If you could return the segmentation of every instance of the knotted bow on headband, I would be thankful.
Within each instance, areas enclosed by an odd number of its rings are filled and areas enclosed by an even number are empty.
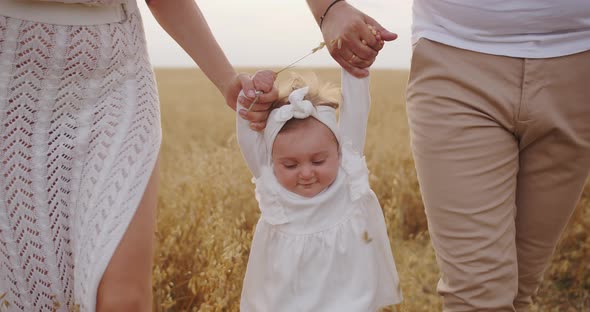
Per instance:
[[[303,99],[308,92],[309,87],[304,87],[299,89],[292,91],[288,98],[290,104],[280,107],[278,113],[275,118],[279,121],[285,122],[293,118],[302,119],[306,118],[310,116],[317,115],[317,112],[313,104],[308,100]]]
[[[272,110],[268,118],[266,127],[264,131],[264,140],[269,156],[272,152],[272,148],[274,141],[280,130],[288,120],[293,118],[304,119],[311,116],[326,125],[334,134],[339,142],[338,126],[335,109],[328,106],[315,106],[309,101],[304,99],[309,90],[308,86],[292,91],[288,98],[289,104],[280,107],[280,108]]]

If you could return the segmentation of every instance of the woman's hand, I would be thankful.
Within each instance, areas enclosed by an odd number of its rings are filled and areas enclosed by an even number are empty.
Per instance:
[[[344,1],[335,4],[328,12],[324,18],[322,26],[322,33],[331,55],[343,68],[356,77],[366,77],[369,73],[367,68],[371,66],[379,52],[384,47],[384,41],[391,41],[396,39],[397,35],[388,31],[373,19],[363,13]],[[313,3],[309,1],[311,7]]]
[[[273,85],[277,75],[271,71],[265,70],[256,72],[252,80],[247,73],[236,74],[223,93],[227,103],[231,108],[238,111],[241,117],[249,121],[251,129],[259,131],[265,129],[267,119],[272,105],[278,98],[278,89]],[[241,96],[238,100],[238,94],[243,89],[245,96]],[[248,110],[255,99],[257,101],[248,112]],[[240,103],[241,107],[236,107],[236,102]],[[256,91],[260,91],[257,100],[257,95]]]

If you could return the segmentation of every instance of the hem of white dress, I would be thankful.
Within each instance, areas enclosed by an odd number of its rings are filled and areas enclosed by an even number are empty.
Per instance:
[[[376,307],[375,311],[379,311],[379,310],[390,306],[397,305],[402,303],[403,299],[402,295],[400,294],[399,298],[388,300],[378,304]]]

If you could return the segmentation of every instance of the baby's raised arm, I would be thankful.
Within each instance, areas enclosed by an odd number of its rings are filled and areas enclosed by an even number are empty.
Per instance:
[[[346,71],[342,70],[341,82],[342,96],[343,100],[340,110],[339,126],[340,134],[344,140],[343,144],[350,140],[355,150],[363,155],[369,111],[370,111],[370,98],[369,85],[370,77],[360,78],[356,78]]]
[[[260,175],[260,167],[267,161],[269,156],[266,151],[266,147],[264,142],[263,131],[256,131],[264,128],[265,124],[260,125],[253,130],[248,120],[243,119],[237,114],[255,113],[259,111],[268,113],[269,111],[267,103],[259,108],[258,104],[250,105],[250,101],[245,101],[244,104],[238,103],[236,111],[236,120],[237,138],[240,149],[249,168],[254,176],[257,177]],[[277,98],[277,89],[273,88],[276,75],[273,71],[266,70],[256,72],[252,79],[255,89],[258,91],[256,103],[269,97]],[[245,95],[241,92],[238,98],[244,99]]]

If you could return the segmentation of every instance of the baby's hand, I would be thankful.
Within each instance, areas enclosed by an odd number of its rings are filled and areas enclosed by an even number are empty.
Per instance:
[[[277,76],[276,73],[270,70],[258,70],[254,75],[252,79],[255,89],[263,92],[266,93],[270,92],[272,90]]]

